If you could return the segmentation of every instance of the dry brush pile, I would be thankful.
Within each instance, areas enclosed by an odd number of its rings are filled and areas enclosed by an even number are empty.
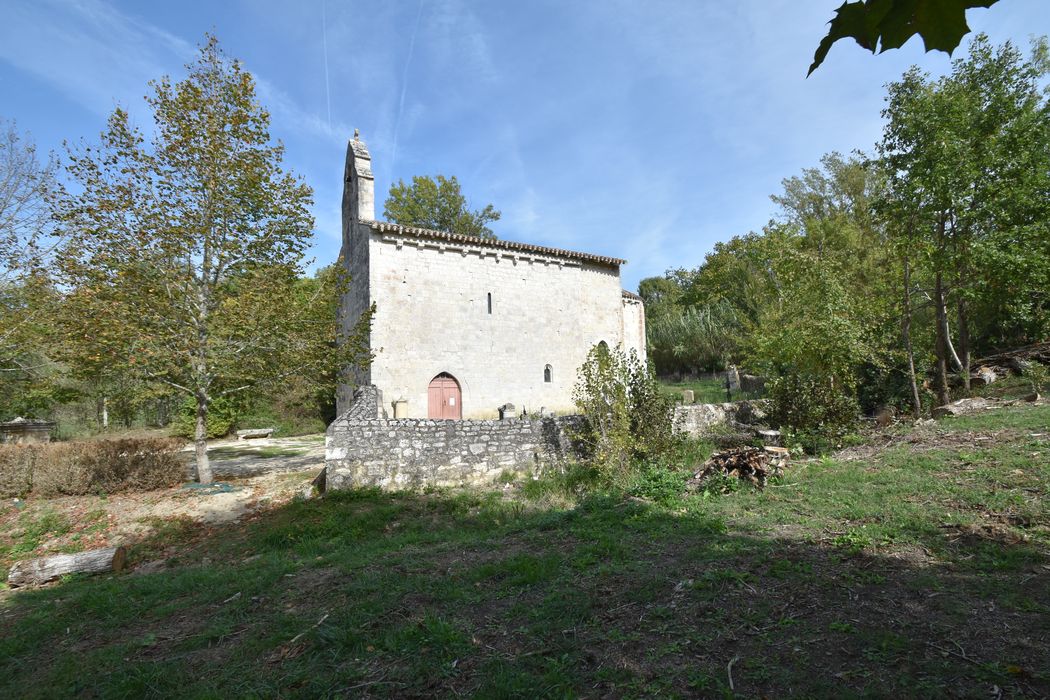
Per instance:
[[[0,497],[80,495],[91,493],[115,493],[125,491],[150,490],[174,485],[185,479],[185,465],[179,455],[180,441],[168,438],[144,438],[27,445],[0,445]]]

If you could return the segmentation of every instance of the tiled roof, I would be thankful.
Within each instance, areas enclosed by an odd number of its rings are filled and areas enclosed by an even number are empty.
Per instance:
[[[637,294],[626,290],[622,290],[622,297],[638,301],[643,301],[643,298]]]
[[[500,249],[547,255],[578,260],[615,267],[626,264],[626,260],[622,259],[542,246],[503,240],[462,235],[380,221],[362,221],[381,233],[390,232],[412,237],[441,240],[457,243],[464,243]]]

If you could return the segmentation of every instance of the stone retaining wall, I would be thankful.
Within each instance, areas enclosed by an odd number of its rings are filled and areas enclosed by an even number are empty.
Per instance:
[[[571,439],[583,420],[579,415],[537,419],[475,420],[388,419],[375,417],[379,410],[375,387],[365,387],[355,392],[355,402],[327,429],[325,455],[325,488],[334,490],[375,486],[386,489],[412,489],[430,486],[452,486],[493,483],[504,473],[533,474],[544,465],[557,464],[568,458],[580,458],[582,449]],[[685,405],[675,408],[674,429],[694,437],[706,437],[716,426],[761,423],[765,415],[763,401],[746,401],[734,403]]]
[[[764,400],[751,400],[731,403],[711,404],[698,404],[680,405],[675,408],[673,422],[675,430],[685,433],[692,437],[705,437],[715,427],[738,424],[755,425],[765,421],[768,402]]]
[[[578,424],[581,418],[574,416],[538,419],[476,420],[459,421],[419,419],[359,419],[351,416],[352,409],[330,425],[326,438],[326,489],[343,489],[372,486],[388,489],[411,489],[429,486],[451,486],[492,483],[504,473],[531,474],[546,464],[554,464],[579,453],[570,437],[572,426]]]

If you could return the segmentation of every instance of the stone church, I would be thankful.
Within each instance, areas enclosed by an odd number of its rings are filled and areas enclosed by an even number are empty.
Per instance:
[[[485,239],[376,221],[374,183],[369,152],[356,133],[347,150],[342,208],[342,258],[352,279],[342,307],[345,323],[352,325],[373,303],[376,307],[368,342],[375,360],[352,378],[357,386],[374,385],[379,393],[379,418],[494,419],[503,405],[513,404],[516,411],[574,413],[572,394],[577,372],[592,347],[600,342],[645,354],[645,316],[641,298],[621,288],[620,268],[626,261],[618,258],[495,239]],[[348,409],[355,387],[343,385],[336,398],[340,416]]]

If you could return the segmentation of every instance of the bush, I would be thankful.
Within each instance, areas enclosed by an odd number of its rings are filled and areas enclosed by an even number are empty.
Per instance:
[[[231,432],[243,407],[225,397],[220,397],[210,401],[207,419],[207,438],[212,439],[226,436]],[[195,439],[196,421],[196,400],[190,396],[182,404],[171,426],[173,435],[190,439]]]
[[[627,475],[633,468],[633,462],[659,457],[675,444],[672,429],[673,399],[662,393],[651,367],[639,359],[633,349],[629,355],[619,349],[609,350],[603,343],[592,348],[579,372],[573,394],[575,403],[586,419],[585,426],[577,437],[585,447],[595,467],[606,477],[619,478]]]
[[[162,438],[146,438],[24,445],[0,445],[0,497],[21,497],[31,494],[42,497],[147,490],[171,486],[185,480],[185,463],[178,453],[182,444],[177,440]]]
[[[855,428],[859,413],[859,407],[856,399],[842,390],[834,387],[829,379],[808,374],[793,373],[777,378],[769,386],[770,417],[786,434],[785,438],[789,442],[794,441],[811,454],[824,452],[835,446]]]
[[[638,462],[631,479],[626,486],[626,491],[631,495],[651,500],[664,505],[672,505],[683,496],[687,479],[702,467],[703,463],[714,452],[714,444],[704,441],[684,439],[677,442],[673,449],[668,450],[658,458]]]

